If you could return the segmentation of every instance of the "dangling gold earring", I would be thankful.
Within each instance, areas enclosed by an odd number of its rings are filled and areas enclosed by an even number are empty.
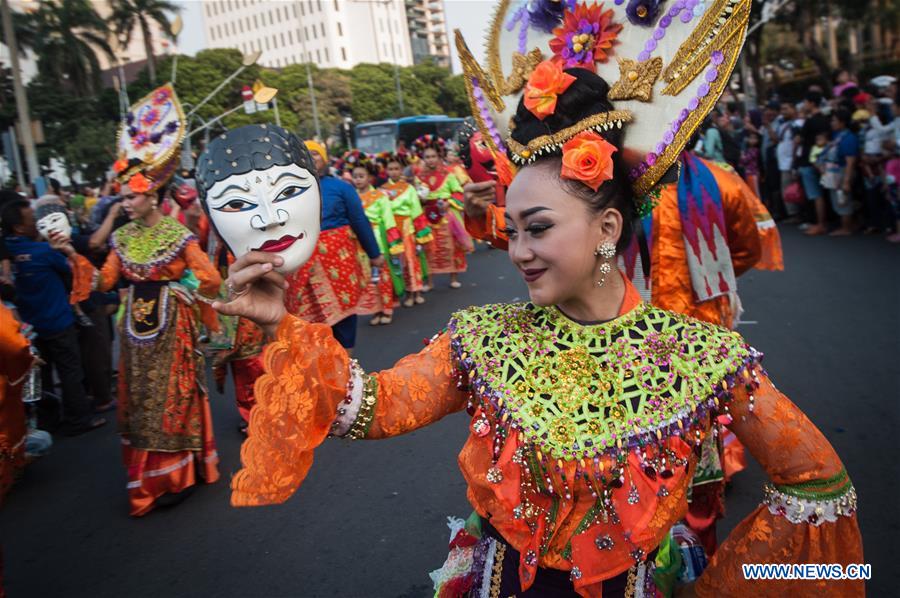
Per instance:
[[[610,242],[605,242],[600,244],[594,252],[594,255],[603,259],[603,263],[600,265],[601,279],[595,283],[598,287],[602,287],[606,281],[606,276],[613,270],[610,261],[616,256],[616,249],[614,244]]]

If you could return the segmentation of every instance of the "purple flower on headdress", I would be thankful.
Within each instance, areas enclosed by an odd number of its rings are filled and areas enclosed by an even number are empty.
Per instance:
[[[151,109],[145,113],[141,120],[144,126],[151,126],[156,123],[159,118],[159,111],[155,109]]]
[[[567,3],[559,0],[530,0],[527,5],[528,19],[529,26],[544,32],[549,33],[562,22],[564,10],[566,9]]]
[[[652,26],[659,14],[660,0],[630,0],[626,8],[626,14],[630,22],[635,25],[647,27]]]
[[[130,137],[134,138],[138,134],[138,130],[136,127],[132,126],[128,128],[128,133]]]
[[[163,133],[160,131],[151,134],[149,138],[151,143],[156,144],[161,140]]]
[[[550,47],[554,54],[553,61],[562,62],[565,68],[581,67],[596,72],[595,62],[607,63],[622,25],[613,20],[614,14],[613,10],[603,10],[604,6],[600,3],[589,6],[585,4],[578,4],[574,11],[565,10],[562,26],[553,29],[554,39],[550,40]]]
[[[148,136],[143,132],[141,132],[132,138],[132,143],[135,148],[139,148],[147,144],[148,140]]]
[[[166,132],[171,133],[175,132],[178,128],[180,124],[176,121],[171,121],[166,124],[165,129]]]
[[[129,125],[133,124],[135,118],[133,113],[129,111],[126,115],[126,121]]]

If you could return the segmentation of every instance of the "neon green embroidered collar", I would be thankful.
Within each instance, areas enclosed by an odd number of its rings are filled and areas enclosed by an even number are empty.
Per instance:
[[[468,376],[470,387],[489,413],[521,430],[523,438],[557,459],[592,458],[606,451],[639,444],[686,427],[702,408],[714,407],[717,392],[724,392],[722,382],[759,356],[735,333],[642,303],[624,316],[600,325],[580,325],[568,319],[556,308],[541,308],[528,303],[488,305],[457,312],[451,321],[451,342],[457,366]]]
[[[143,277],[149,275],[150,270],[163,266],[177,257],[189,240],[195,239],[191,231],[172,218],[164,216],[156,225],[149,227],[137,221],[133,221],[117,230],[112,237],[112,247],[118,254],[126,270],[138,273]]]

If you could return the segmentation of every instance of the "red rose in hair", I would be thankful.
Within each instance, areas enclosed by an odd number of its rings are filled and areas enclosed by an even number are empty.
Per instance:
[[[564,144],[561,174],[563,178],[579,181],[597,191],[602,183],[613,178],[613,161],[612,156],[618,149],[592,130],[580,134]]]
[[[150,187],[150,182],[142,173],[137,173],[129,179],[127,184],[134,193],[146,193]]]
[[[125,170],[128,166],[128,160],[124,158],[120,158],[114,162],[113,169],[117,174]]]
[[[561,65],[550,61],[544,61],[535,68],[528,80],[524,94],[524,105],[534,115],[541,120],[554,113],[556,108],[558,95],[566,91],[577,78],[564,72]]]

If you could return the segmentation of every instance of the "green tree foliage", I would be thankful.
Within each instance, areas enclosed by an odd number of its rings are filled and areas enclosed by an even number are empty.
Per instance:
[[[42,76],[55,82],[59,86],[71,91],[80,96],[90,96],[100,87],[100,65],[96,52],[103,52],[112,59],[112,51],[107,41],[109,33],[108,27],[88,0],[43,0],[35,11],[14,14],[14,23],[18,45],[34,53],[37,58],[38,69]]]
[[[360,122],[417,114],[468,115],[468,107],[462,78],[430,63],[400,69],[405,109],[401,115],[398,109],[393,65],[361,64],[351,70],[310,68],[323,137],[337,136],[345,116]],[[44,164],[51,156],[65,161],[70,171],[81,171],[84,176],[93,178],[104,173],[115,158],[116,131],[120,117],[116,90],[99,88],[93,95],[71,94],[49,73],[41,72],[28,88],[34,118],[43,121],[46,143],[39,148],[39,157]],[[193,129],[242,104],[241,88],[260,79],[265,85],[279,89],[277,97],[282,125],[307,139],[315,134],[305,64],[297,64],[280,69],[269,69],[258,66],[247,67],[229,84],[198,110],[190,125]],[[193,57],[178,56],[175,88],[187,113],[241,66],[242,54],[234,49],[203,50]],[[240,108],[210,128],[212,133],[247,124],[276,122],[273,109],[248,115]],[[128,87],[129,101],[134,103],[156,87],[151,81],[148,65]],[[156,72],[160,81],[170,80],[174,56],[159,59]],[[2,76],[0,72],[0,118],[12,98],[2,93]],[[192,137],[194,151],[201,149],[203,133]]]
[[[139,30],[142,34],[150,81],[156,82],[156,59],[153,52],[153,41],[151,27],[151,23],[155,22],[167,36],[172,37],[171,23],[168,15],[180,12],[180,7],[167,0],[113,0],[111,4],[113,27],[118,37],[127,46],[130,42],[135,32]]]

